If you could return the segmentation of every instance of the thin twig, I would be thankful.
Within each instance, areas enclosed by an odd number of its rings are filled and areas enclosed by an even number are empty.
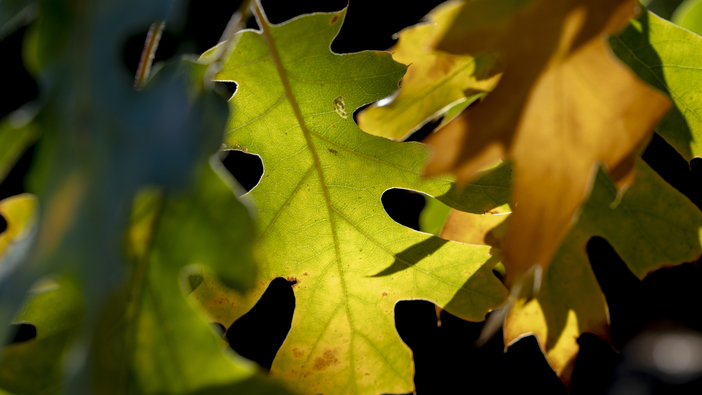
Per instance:
[[[137,72],[135,77],[135,81],[134,85],[136,89],[141,89],[148,78],[156,51],[165,25],[165,21],[160,21],[152,24],[147,35]]]

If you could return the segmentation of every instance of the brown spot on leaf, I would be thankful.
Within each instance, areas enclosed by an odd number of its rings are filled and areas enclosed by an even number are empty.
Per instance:
[[[294,356],[298,358],[300,358],[304,356],[304,353],[297,348],[293,348],[292,351]]]
[[[334,15],[330,20],[330,24],[333,24],[337,22],[338,20],[338,15]]]
[[[388,295],[387,292],[383,292],[382,295],[383,296],[387,296]]]
[[[316,370],[322,370],[332,365],[338,364],[339,360],[336,358],[335,353],[331,350],[327,348],[322,355],[316,358],[313,367]]]
[[[333,154],[336,155],[338,154],[338,151],[335,150],[330,148],[329,147],[328,151]]]

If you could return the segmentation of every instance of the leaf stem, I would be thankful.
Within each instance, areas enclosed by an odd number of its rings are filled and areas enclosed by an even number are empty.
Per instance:
[[[148,78],[156,51],[165,25],[165,21],[159,21],[152,24],[148,32],[135,78],[135,82],[134,85],[136,89],[141,89]]]

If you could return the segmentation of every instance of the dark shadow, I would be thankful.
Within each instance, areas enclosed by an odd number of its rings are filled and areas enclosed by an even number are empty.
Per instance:
[[[9,339],[6,343],[6,345],[25,342],[36,338],[37,334],[37,330],[35,325],[28,323],[13,323],[9,325],[11,326],[10,333],[14,333]]]
[[[431,255],[449,241],[436,237],[431,237],[410,247],[395,255],[396,257],[392,265],[371,277],[381,277],[386,276],[405,270],[418,263],[425,258]]]
[[[200,54],[205,52],[219,42],[224,28],[229,21],[232,15],[240,6],[242,0],[232,0],[234,1],[218,2],[216,5],[216,12],[213,12],[213,3],[209,2],[195,1],[188,1],[187,18],[187,22],[180,36],[181,41],[189,43],[192,48],[192,53]]]
[[[614,54],[621,59],[623,64],[627,65],[640,79],[671,97],[662,67],[651,68],[662,64],[661,58],[650,44],[650,29],[649,14],[644,12],[638,19],[641,25],[641,33],[630,23],[620,34],[610,36],[609,42]],[[689,144],[693,139],[690,129],[680,109],[675,105],[662,120],[656,129],[676,130],[675,139],[679,142],[685,141],[686,147],[677,147],[691,153]],[[643,64],[641,59],[645,59],[645,66],[636,70],[631,68],[630,64]],[[626,45],[624,39],[629,43],[635,45],[633,49]]]
[[[392,188],[384,192],[381,198],[382,205],[388,215],[396,222],[404,226],[411,228],[415,230],[419,230],[419,214],[425,206],[425,199],[423,195],[415,192],[396,188]]]
[[[233,323],[226,332],[226,338],[232,348],[240,355],[257,363],[263,368],[269,370],[277,352],[290,330],[295,306],[295,298],[291,287],[296,282],[290,282],[282,278],[277,278],[271,282],[265,292],[256,304],[250,311]]]
[[[698,208],[702,208],[702,158],[695,158],[689,163],[667,142],[657,134],[654,134],[652,139],[642,156],[643,160],[670,184],[694,203]]]
[[[401,338],[412,350],[415,363],[415,376],[416,394],[462,394],[466,393],[521,394],[528,388],[538,388],[537,394],[566,394],[566,389],[546,362],[533,337],[528,337],[511,346],[508,351],[504,353],[503,335],[501,330],[482,347],[476,348],[475,343],[485,322],[471,322],[463,320],[445,311],[441,313],[442,326],[438,327],[433,303],[425,301],[399,301],[395,307],[395,321],[397,330]]]
[[[621,360],[620,355],[610,346],[608,342],[593,334],[585,333],[578,338],[579,350],[575,364],[575,368],[571,380],[569,387],[571,395],[578,395],[605,394],[613,382],[615,368]]]
[[[621,349],[625,342],[645,327],[650,311],[640,302],[643,302],[641,286],[641,281],[634,275],[612,247],[604,238],[594,237],[587,243],[587,252],[591,266],[599,285],[605,296],[609,308],[611,324],[610,331],[611,342],[617,349]]]
[[[235,150],[222,152],[226,155],[222,161],[225,167],[246,191],[247,193],[256,186],[260,180],[263,174],[263,164],[260,157],[257,155]]]

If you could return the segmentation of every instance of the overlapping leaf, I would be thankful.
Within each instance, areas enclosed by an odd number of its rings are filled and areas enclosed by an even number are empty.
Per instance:
[[[614,53],[635,72],[643,80],[670,96],[675,106],[663,119],[655,130],[688,161],[697,156],[702,156],[702,95],[698,92],[702,92],[702,70],[699,59],[702,59],[702,37],[690,32],[667,21],[650,12],[644,12],[640,17],[630,23],[622,33],[611,37],[609,41]]]
[[[617,202],[617,187],[602,169],[598,172],[592,191],[576,224],[564,241],[544,275],[539,293],[534,297],[519,297],[507,315],[504,328],[505,344],[512,344],[526,334],[533,333],[551,366],[565,382],[569,381],[578,351],[577,338],[587,331],[609,340],[609,319],[605,299],[589,263],[585,245],[594,236],[601,236],[607,239],[635,275],[640,278],[659,268],[696,260],[702,253],[702,212],[684,196],[668,184],[640,159],[636,161],[637,170],[635,182],[624,194],[621,202]],[[476,215],[452,211],[442,236],[453,240],[472,241],[462,233],[466,227],[480,222]],[[486,244],[494,245],[500,239],[483,228],[483,238]]]
[[[134,260],[134,270],[128,286],[105,310],[95,341],[96,367],[96,391],[102,394],[137,393],[141,394],[210,393],[234,392],[252,394],[281,394],[286,392],[256,374],[255,365],[245,363],[229,351],[223,352],[221,343],[213,333],[206,320],[187,303],[182,291],[183,276],[182,269],[188,265],[203,265],[218,273],[227,273],[222,278],[231,279],[228,283],[240,292],[249,288],[255,274],[251,226],[246,207],[238,202],[231,190],[212,169],[206,168],[196,193],[162,200],[158,195],[143,194],[134,208],[130,238]]]
[[[511,157],[515,172],[511,201],[514,209],[504,247],[508,278],[515,281],[533,265],[547,266],[570,227],[574,216],[584,199],[597,162],[604,162],[621,185],[631,181],[634,155],[670,106],[667,98],[637,79],[633,73],[614,59],[606,45],[605,35],[618,31],[635,12],[637,0],[576,0],[553,2],[545,0],[518,1],[504,0],[477,0],[466,4],[438,42],[437,48],[451,53],[478,55],[487,51],[501,51],[506,58],[505,70],[497,87],[480,104],[468,109],[428,140],[437,152],[425,171],[430,175],[451,171],[464,181],[473,178],[478,170],[500,157]]]
[[[182,292],[183,268],[189,265],[202,265],[221,274],[235,290],[244,291],[250,287],[255,273],[251,227],[247,211],[223,180],[208,167],[203,173],[196,192],[165,199],[155,191],[142,193],[136,201],[129,233],[129,252],[134,264],[130,280],[120,293],[113,297],[101,314],[100,323],[93,335],[91,379],[94,391],[103,394],[205,394],[232,391],[250,394],[283,394],[287,392],[257,374],[255,366],[242,360],[230,352],[226,352],[203,316],[190,306]],[[0,363],[0,388],[17,393],[61,393],[61,359],[75,337],[82,333],[81,319],[82,305],[79,289],[70,282],[63,281],[58,284],[33,291],[28,307],[18,320],[35,325],[38,334],[36,338],[7,347]],[[6,216],[11,226],[5,234],[21,237],[17,219],[28,218],[26,207],[32,202],[20,196],[11,201],[11,212],[21,214]],[[4,215],[7,211],[6,203],[0,206]]]
[[[170,0],[130,1],[102,0],[84,3],[64,2],[41,2],[39,12],[41,16],[33,27],[28,52],[44,98],[35,121],[43,132],[31,178],[43,204],[38,228],[3,257],[0,285],[0,339],[6,340],[8,325],[33,283],[49,274],[69,279],[80,295],[85,316],[71,345],[65,337],[60,350],[53,348],[32,371],[29,352],[20,355],[9,350],[1,363],[0,377],[12,376],[12,388],[35,388],[37,369],[46,368],[46,392],[87,393],[213,393],[236,390],[245,394],[277,390],[255,375],[254,367],[222,352],[221,344],[202,317],[190,308],[179,287],[179,270],[188,264],[207,264],[223,283],[244,290],[252,285],[255,271],[247,212],[236,200],[231,190],[211,172],[200,175],[197,165],[219,148],[228,111],[224,100],[204,84],[205,67],[184,59],[164,66],[137,92],[131,76],[125,74],[118,49],[130,35],[157,20],[162,21],[184,4]],[[134,243],[132,252],[139,260],[127,285],[123,282],[128,276],[123,242],[134,194],[145,185],[161,188],[166,198],[152,238],[147,230],[140,233],[149,244]],[[33,312],[40,334],[50,332],[45,319],[53,313],[42,305]],[[40,336],[17,347],[37,348],[44,339]],[[69,364],[62,364],[61,353],[71,346]],[[62,387],[56,372],[66,373]]]
[[[353,121],[353,112],[360,106],[393,93],[406,68],[381,51],[339,55],[328,50],[347,12],[313,14],[299,17],[281,25],[270,25],[257,7],[262,32],[246,31],[237,36],[238,44],[215,79],[237,81],[239,89],[232,99],[226,146],[258,154],[263,159],[264,173],[259,183],[247,196],[257,209],[258,243],[263,253],[260,282],[253,293],[255,301],[274,277],[296,278],[296,307],[290,332],[272,364],[271,374],[302,393],[366,394],[412,392],[413,365],[409,348],[401,341],[394,326],[393,309],[397,300],[418,298],[432,300],[464,319],[482,320],[488,311],[504,303],[505,290],[490,271],[497,258],[489,256],[489,248],[450,242],[400,226],[385,214],[380,199],[384,190],[394,187],[416,190],[437,197],[449,205],[478,213],[507,201],[499,171],[481,185],[473,185],[463,192],[456,192],[449,178],[423,179],[421,172],[430,151],[418,143],[399,143],[362,133]]]
[[[481,92],[490,91],[499,79],[499,56],[493,52],[476,57],[446,54],[432,50],[430,46],[436,38],[437,28],[453,18],[461,9],[463,2],[449,1],[439,6],[425,17],[426,23],[404,29],[399,35],[399,40],[396,46],[390,49],[394,60],[408,65],[408,69],[402,81],[402,87],[397,96],[389,103],[382,106],[373,105],[359,114],[358,119],[359,125],[366,133],[401,140],[430,120],[443,115],[447,108],[462,102],[476,100]]]

